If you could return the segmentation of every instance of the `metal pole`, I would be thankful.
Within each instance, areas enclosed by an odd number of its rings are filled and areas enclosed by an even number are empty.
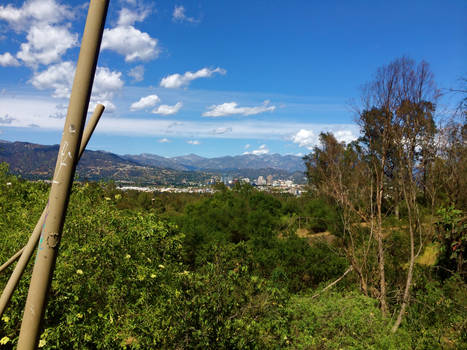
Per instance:
[[[18,345],[18,349],[23,350],[36,348],[39,338],[41,325],[47,301],[47,295],[51,282],[69,198],[70,191],[75,171],[82,132],[87,111],[97,62],[109,0],[91,0],[83,36],[66,119],[49,197],[49,207],[39,245],[23,316]]]
[[[102,104],[97,104],[93,114],[90,119],[90,120],[86,126],[82,137],[78,160],[80,159],[82,155],[99,120],[105,108]],[[0,273],[3,271],[21,256],[26,246],[24,246],[11,257],[2,265],[0,267]],[[39,237],[38,235],[36,240],[33,245],[35,246]],[[43,222],[39,225],[42,226]],[[34,235],[34,233],[30,238]],[[0,314],[1,317],[1,311]]]
[[[24,247],[18,251],[11,257],[2,265],[0,267],[0,273],[3,271],[14,262],[21,256],[23,251],[24,251]]]
[[[36,225],[33,232],[26,245],[11,258],[3,266],[14,261],[13,259],[18,255],[22,255],[11,275],[0,297],[0,317],[2,316],[13,294],[32,255],[39,240],[47,211],[47,207],[46,207]],[[104,110],[104,105],[98,104],[86,127],[83,133],[78,159],[80,159],[91,136]]]

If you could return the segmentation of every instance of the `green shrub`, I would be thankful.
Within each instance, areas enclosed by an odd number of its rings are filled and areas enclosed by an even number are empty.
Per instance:
[[[467,286],[459,276],[455,275],[441,283],[437,281],[431,280],[425,273],[425,279],[423,273],[418,272],[419,277],[413,287],[411,303],[407,313],[405,328],[412,334],[412,349],[467,349]]]
[[[295,296],[291,298],[288,308],[290,333],[289,346],[295,349],[393,349],[410,349],[410,340],[407,333],[402,329],[395,334],[390,333],[391,320],[383,317],[380,311],[376,300],[364,296],[356,292],[350,292],[344,294],[332,292],[325,293],[314,299],[309,296]]]

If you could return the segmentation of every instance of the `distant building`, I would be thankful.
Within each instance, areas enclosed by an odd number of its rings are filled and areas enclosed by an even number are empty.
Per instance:
[[[272,175],[268,175],[266,179],[266,183],[269,187],[270,186],[273,184],[273,179]]]
[[[225,185],[232,184],[233,180],[233,177],[229,175],[228,175],[221,177],[221,180]]]
[[[262,186],[266,185],[266,181],[263,176],[259,176],[257,180],[257,184],[258,186]]]

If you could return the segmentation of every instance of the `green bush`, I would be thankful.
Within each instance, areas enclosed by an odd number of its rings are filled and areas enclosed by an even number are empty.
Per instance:
[[[390,332],[391,320],[381,316],[376,300],[347,290],[352,280],[351,274],[333,288],[342,292],[325,293],[314,299],[310,297],[312,288],[340,277],[349,264],[336,247],[323,243],[312,244],[294,234],[283,235],[284,216],[305,209],[294,205],[308,203],[286,199],[292,204],[285,215],[281,197],[259,192],[248,186],[238,186],[231,191],[226,189],[210,197],[167,197],[161,201],[163,211],[149,206],[149,197],[132,194],[125,197],[113,185],[94,184],[74,185],[72,193],[40,342],[43,349],[187,348],[264,349],[387,349],[466,348],[467,288],[459,276],[438,281],[429,268],[417,266],[410,305],[401,327],[395,336]],[[8,174],[6,166],[0,166],[0,262],[5,261],[25,243],[47,201],[49,185],[24,181]],[[16,345],[31,272],[31,263],[0,322],[0,348],[10,349]],[[402,233],[394,232],[387,240],[387,275],[392,285],[403,285],[406,239]],[[0,273],[0,287],[6,284],[8,273]],[[332,210],[324,208],[321,216],[326,217]]]
[[[49,299],[41,341],[43,349],[81,349],[86,348],[109,349],[122,347],[135,348],[256,348],[273,347],[277,342],[278,317],[287,295],[263,279],[253,275],[249,266],[241,264],[247,260],[248,251],[244,243],[213,246],[211,261],[205,261],[197,271],[189,271],[182,258],[182,235],[177,227],[168,222],[162,221],[155,215],[116,209],[117,198],[108,198],[103,190],[94,186],[76,186],[72,195]],[[14,346],[17,341],[29,279],[28,270],[0,324],[0,338],[6,347]],[[5,242],[12,242],[15,232],[7,231],[3,234],[9,237]],[[0,282],[3,286],[8,276],[1,273]],[[12,253],[11,248],[4,255]]]
[[[429,275],[418,272],[419,277],[414,285],[411,300],[411,304],[407,312],[405,328],[409,331],[412,336],[412,349],[467,349],[467,286],[457,274],[441,283],[430,279]]]
[[[395,334],[390,333],[391,320],[383,317],[380,311],[376,300],[366,297],[356,292],[340,293],[325,293],[314,299],[309,296],[295,296],[291,298],[287,310],[289,317],[289,347],[296,349],[394,349],[410,349],[410,339],[407,333],[402,328]]]
[[[340,224],[341,220],[336,209],[327,203],[323,200],[318,198],[311,198],[305,205],[305,215],[310,218],[308,223],[307,228],[313,232],[320,232],[329,231],[334,234],[338,234],[341,230]]]

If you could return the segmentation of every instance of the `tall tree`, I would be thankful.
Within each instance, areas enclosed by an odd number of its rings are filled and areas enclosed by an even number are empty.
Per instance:
[[[365,86],[363,98],[363,109],[358,112],[358,118],[363,134],[361,141],[368,155],[376,187],[375,203],[376,207],[376,237],[378,245],[378,263],[380,278],[380,300],[383,313],[387,313],[384,240],[383,231],[383,202],[387,197],[386,210],[391,206],[397,209],[400,192],[407,207],[408,213],[410,245],[410,255],[408,273],[400,312],[393,329],[397,330],[408,303],[413,275],[413,269],[416,255],[414,245],[416,230],[421,231],[420,216],[416,200],[420,182],[416,177],[420,174],[427,174],[427,166],[429,162],[430,147],[433,143],[435,128],[433,118],[438,92],[431,72],[426,62],[416,63],[410,59],[402,57],[378,69],[374,79]],[[391,202],[388,196],[391,192],[396,194]]]
[[[338,142],[331,133],[321,133],[320,138],[320,146],[315,148],[310,154],[304,157],[309,183],[318,196],[325,198],[339,208],[343,232],[342,238],[346,255],[353,269],[358,275],[362,292],[368,296],[368,258],[371,242],[372,225],[362,225],[362,223],[369,224],[372,208],[372,185],[368,186],[369,169],[357,144],[353,143],[348,145]],[[370,226],[370,240],[362,234],[362,226]]]

